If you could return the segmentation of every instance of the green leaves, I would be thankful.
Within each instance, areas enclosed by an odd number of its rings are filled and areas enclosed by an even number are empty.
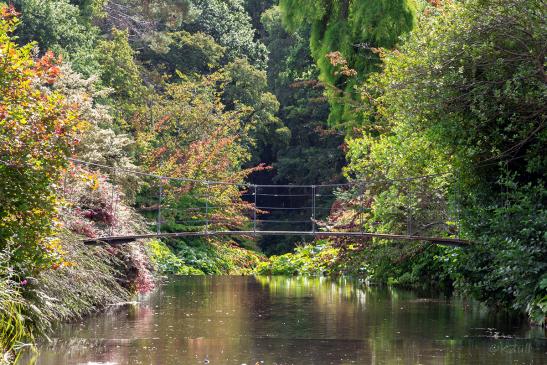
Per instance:
[[[279,4],[284,23],[293,31],[307,25],[311,26],[310,43],[311,52],[320,72],[319,79],[325,84],[330,106],[329,125],[351,132],[352,128],[365,122],[358,103],[362,100],[357,90],[358,85],[367,79],[370,73],[379,69],[380,61],[377,50],[382,47],[391,48],[395,46],[400,36],[410,31],[415,23],[415,4],[413,0],[397,1],[368,0],[350,1],[308,0],[304,1],[281,0]],[[347,62],[348,72],[339,72],[339,68],[327,56],[335,51]]]
[[[523,310],[546,294],[537,285],[547,270],[545,238],[545,207],[544,203],[545,168],[544,147],[547,136],[544,126],[547,89],[542,72],[538,72],[537,59],[544,59],[545,21],[538,10],[543,2],[538,0],[489,0],[446,3],[442,8],[424,14],[413,31],[398,50],[381,52],[385,69],[371,75],[361,88],[366,112],[374,125],[362,128],[363,136],[348,140],[348,166],[345,171],[348,176],[368,179],[429,174],[450,171],[457,173],[458,179],[437,179],[427,191],[437,188],[452,196],[445,206],[436,212],[439,217],[449,214],[446,224],[450,235],[450,207],[461,209],[461,233],[479,243],[465,253],[449,270],[458,277],[457,286],[490,303]],[[384,192],[373,195],[373,217],[389,217],[389,211],[396,211],[397,198]],[[416,213],[420,214],[431,209],[418,206]],[[387,222],[396,222],[395,217]]]
[[[114,97],[127,100],[135,99],[142,96],[144,89],[139,69],[135,61],[135,52],[129,44],[127,32],[114,29],[112,32],[112,40],[103,40],[98,43],[98,59],[102,66],[101,78],[105,86],[114,89]]]
[[[99,72],[100,68],[95,47],[98,34],[98,29],[91,24],[88,19],[83,17],[79,8],[68,0],[55,0],[51,1],[37,0],[17,0],[12,2],[21,14],[22,25],[18,29],[17,33],[20,44],[26,44],[36,40],[42,52],[51,51],[61,55],[65,60],[70,62],[75,70],[87,76]]]
[[[46,53],[42,58],[32,59],[28,47],[18,47],[10,36],[17,22],[14,12],[1,6],[0,23],[0,96],[0,157],[0,181],[0,250],[13,246],[13,254],[11,258],[22,274],[32,274],[49,265],[57,258],[57,247],[52,241],[47,239],[53,232],[56,204],[55,186],[67,162],[67,158],[77,141],[78,134],[86,124],[77,119],[77,111],[58,93],[49,91],[47,87],[56,81],[60,71],[59,65],[60,61],[51,53]]]
[[[226,48],[226,60],[229,62],[239,59],[245,58],[255,67],[263,70],[266,68],[268,57],[266,47],[259,41],[255,40],[255,31],[251,24],[251,20],[244,8],[242,0],[194,0],[192,3],[197,16],[182,27],[191,33],[199,32],[203,32],[213,37],[217,43]]]

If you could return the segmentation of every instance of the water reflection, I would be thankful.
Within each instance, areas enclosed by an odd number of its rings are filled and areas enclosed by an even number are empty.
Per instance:
[[[547,360],[547,343],[541,329],[529,329],[508,318],[493,317],[477,303],[399,290],[365,287],[347,279],[330,280],[325,278],[284,277],[185,277],[175,280],[138,304],[59,328],[52,343],[42,346],[34,362],[29,356],[21,362],[45,365],[78,364],[213,364],[320,364],[544,364]]]

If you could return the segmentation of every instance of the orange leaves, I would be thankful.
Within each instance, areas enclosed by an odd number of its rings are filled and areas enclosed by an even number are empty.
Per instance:
[[[56,81],[59,76],[61,71],[59,66],[62,62],[62,56],[55,57],[52,51],[48,51],[45,55],[35,61],[34,67],[35,75],[43,80],[46,84],[52,84]]]
[[[84,124],[78,118],[78,111],[67,103],[64,97],[46,87],[55,82],[59,75],[61,58],[49,52],[39,59],[33,59],[32,50],[33,45],[19,46],[11,36],[18,22],[17,13],[12,7],[0,7],[0,96],[0,154],[3,164],[0,165],[0,212],[2,216],[0,220],[0,247],[6,244],[6,239],[19,247],[19,266],[28,268],[29,272],[46,267],[53,262],[58,262],[63,253],[58,243],[50,238],[53,234],[58,198],[55,193],[55,185]]]
[[[8,6],[0,6],[0,19],[7,21],[14,20],[16,21],[18,16],[21,15],[15,9],[15,8],[12,3]]]
[[[335,51],[327,54],[326,57],[329,61],[331,65],[337,69],[334,74],[336,75],[340,74],[347,77],[352,77],[357,75],[357,71],[353,69],[348,66],[348,62],[339,51]]]
[[[157,122],[155,124],[154,128],[156,132],[160,132],[161,130],[165,128],[164,126],[166,122],[170,119],[169,115],[165,115]]]

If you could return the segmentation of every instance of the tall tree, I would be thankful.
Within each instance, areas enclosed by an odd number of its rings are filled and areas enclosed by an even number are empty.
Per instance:
[[[327,129],[326,124],[329,108],[322,94],[324,89],[311,79],[317,78],[318,71],[308,47],[309,27],[302,27],[294,32],[287,32],[282,25],[279,7],[275,6],[263,12],[261,19],[264,30],[263,42],[267,45],[270,55],[268,67],[268,81],[271,89],[280,102],[279,118],[284,122],[288,129],[288,143],[285,147],[271,143],[263,146],[261,153],[262,161],[272,164],[275,169],[256,174],[252,177],[256,182],[269,184],[273,183],[316,184],[328,182],[338,182],[341,178],[341,170],[344,160],[342,148],[343,136]],[[261,238],[260,246],[268,253],[280,253],[292,249],[296,243],[293,236],[286,239]],[[295,211],[273,211],[262,219],[285,220],[289,217],[300,221],[308,218],[298,216],[301,212]],[[291,204],[291,197],[275,197],[275,201],[267,202],[265,198],[262,205],[275,206],[282,204]],[[282,230],[291,230],[297,227],[280,224],[267,223],[267,229],[278,228]],[[327,206],[329,202],[322,202]]]
[[[87,76],[101,72],[95,49],[95,45],[98,37],[98,29],[91,23],[89,18],[83,16],[79,7],[68,0],[54,0],[50,1],[38,0],[15,0],[11,2],[21,14],[22,23],[17,30],[18,40],[22,45],[36,40],[42,52],[51,51],[62,56],[64,60],[69,62],[75,70]]]
[[[268,59],[267,50],[263,43],[256,39],[257,35],[255,30],[252,25],[251,19],[244,8],[242,0],[193,0],[193,7],[194,11],[197,15],[183,26],[184,29],[191,32],[202,32],[211,35],[217,43],[226,48],[226,57],[228,62],[240,58],[247,58],[252,65],[260,69],[266,69]]]
[[[416,6],[414,0],[360,0],[356,1],[342,0],[281,0],[280,5],[285,25],[293,31],[304,25],[311,25],[310,46],[312,55],[319,69],[319,79],[325,84],[330,106],[329,124],[349,129],[363,118],[356,112],[355,101],[360,99],[356,89],[367,77],[370,72],[378,70],[380,61],[376,49],[380,47],[390,48],[395,46],[400,36],[411,30],[415,22],[415,12]]]

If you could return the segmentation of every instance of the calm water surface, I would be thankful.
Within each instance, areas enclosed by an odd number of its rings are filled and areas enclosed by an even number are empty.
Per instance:
[[[109,313],[88,318],[84,322],[61,326],[52,337],[52,342],[41,346],[34,360],[27,358],[22,362],[42,365],[83,364],[141,364],[168,365],[205,364],[218,365],[360,364],[547,364],[547,341],[543,330],[529,328],[507,318],[497,318],[476,303],[423,295],[408,291],[365,287],[348,280],[331,280],[323,278],[283,277],[234,277],[185,277],[174,279],[149,297],[141,299],[139,303],[119,308]]]

